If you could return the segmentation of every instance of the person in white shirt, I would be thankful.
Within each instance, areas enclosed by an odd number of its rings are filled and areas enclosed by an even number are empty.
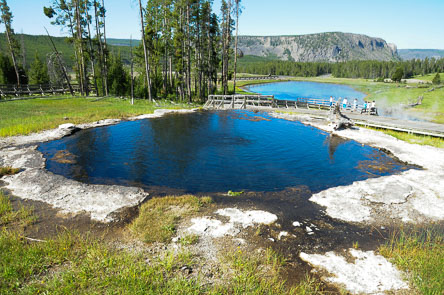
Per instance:
[[[347,107],[347,102],[348,104],[347,99],[348,98],[344,98],[343,103],[343,109],[345,110]]]

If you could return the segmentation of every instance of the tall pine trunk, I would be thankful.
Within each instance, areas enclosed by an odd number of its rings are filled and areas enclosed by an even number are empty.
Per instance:
[[[96,96],[99,96],[98,89],[96,72],[95,71],[95,60],[94,49],[92,43],[91,33],[90,26],[90,17],[88,11],[88,4],[86,0],[84,3],[85,14],[87,23],[88,37],[89,50],[90,60],[92,71],[93,76],[94,86],[96,90]]]
[[[107,95],[105,89],[105,83],[104,79],[105,75],[105,67],[104,50],[102,42],[100,27],[99,22],[99,17],[98,10],[97,8],[99,4],[96,0],[94,0],[95,18],[96,34],[97,40],[98,38],[99,50],[99,56],[101,75],[102,95]]]
[[[81,22],[82,20],[80,12],[80,0],[76,0],[75,3],[76,18],[77,34],[77,40],[79,52],[80,68],[80,75],[83,82],[81,86],[81,93],[82,95],[86,94],[87,97],[89,94],[88,80],[86,68],[85,64],[85,60],[83,48],[83,34]]]
[[[108,66],[107,61],[108,63],[107,52],[107,46],[106,27],[106,22],[105,7],[104,0],[102,0],[102,8],[104,12],[103,17],[103,32],[104,44],[103,42],[104,50],[104,57],[103,55],[104,63],[104,68],[105,80],[104,78],[105,86],[105,93],[107,97],[109,95],[108,76]]]
[[[236,2],[236,34],[235,41],[234,60],[234,72],[233,83],[234,89],[233,87],[234,93],[235,95],[236,93],[236,85],[237,67],[237,59],[238,41],[238,37],[239,11],[239,4],[240,0],[235,0]]]
[[[186,25],[187,31],[186,32],[187,39],[187,52],[187,62],[186,73],[187,79],[186,77],[187,90],[187,94],[189,102],[192,102],[191,83],[191,43],[190,22],[190,4],[187,4],[186,15]]]
[[[20,79],[20,75],[16,58],[14,50],[12,43],[12,37],[8,28],[5,29],[7,30],[5,30],[9,48],[10,50],[12,60],[17,80],[17,86],[19,87],[21,86]],[[5,21],[5,26],[7,26],[6,22]]]
[[[144,23],[143,9],[142,5],[141,0],[139,0],[139,5],[141,21],[142,39],[143,46],[144,52],[145,65],[148,93],[148,97],[150,101],[152,101],[151,90],[150,68],[149,59],[149,54],[147,48]]]

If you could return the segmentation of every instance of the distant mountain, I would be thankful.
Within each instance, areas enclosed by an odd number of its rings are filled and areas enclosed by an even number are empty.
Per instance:
[[[16,37],[19,44],[24,44],[25,56],[27,67],[33,62],[36,52],[42,61],[46,61],[46,59],[53,51],[51,44],[48,37],[44,35],[35,35],[17,34]],[[70,68],[72,68],[74,64],[74,49],[73,45],[69,43],[67,37],[53,37],[53,40],[65,63]],[[112,52],[121,52],[122,58],[126,63],[130,55],[129,40],[126,40],[128,45],[124,46],[112,45],[115,40],[121,40],[119,39],[109,39],[112,40],[109,47]],[[4,33],[0,33],[0,52],[4,54],[9,54],[9,51],[7,47],[6,38]],[[134,45],[137,44],[135,40]]]
[[[432,49],[399,49],[398,52],[399,56],[404,60],[418,59],[433,58],[443,58],[444,56],[444,50]]]
[[[335,62],[354,60],[377,60],[386,61],[399,60],[396,45],[387,43],[384,39],[369,37],[365,35],[337,32],[332,32],[328,33],[322,33],[305,35],[287,36],[239,36],[239,49],[246,55],[251,55],[274,58],[282,60],[288,60],[304,62],[322,61]]]

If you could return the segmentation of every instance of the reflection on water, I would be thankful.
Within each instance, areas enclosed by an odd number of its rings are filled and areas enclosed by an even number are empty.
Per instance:
[[[293,122],[272,118],[265,114],[246,111],[225,111],[221,112],[199,112],[192,114],[179,114],[169,115],[159,118],[120,123],[116,125],[81,131],[72,136],[51,142],[41,144],[39,148],[48,160],[46,166],[50,171],[87,183],[110,183],[142,186],[146,188],[155,187],[165,187],[191,192],[215,192],[248,190],[257,191],[279,191],[289,187],[304,185],[312,191],[317,191],[335,186],[349,184],[354,181],[401,171],[405,166],[395,161],[379,150],[337,137],[297,122]],[[53,157],[61,151],[76,161],[62,162]],[[373,169],[387,161],[391,163],[390,169]]]
[[[328,145],[328,149],[329,155],[330,160],[333,161],[334,159],[334,155],[337,149],[340,145],[345,143],[349,141],[349,140],[343,138],[335,135],[329,135],[324,142],[324,144]]]

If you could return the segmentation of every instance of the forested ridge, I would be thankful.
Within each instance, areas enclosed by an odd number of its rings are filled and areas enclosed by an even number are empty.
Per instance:
[[[40,35],[16,34],[16,37],[20,45],[22,61],[22,63],[26,65],[25,68],[29,68],[34,60],[36,53],[43,62],[45,60],[54,52],[48,36]],[[74,65],[74,48],[71,40],[66,37],[52,37],[53,41],[60,52],[64,61],[69,68],[72,69]],[[120,52],[125,64],[129,64],[130,53],[129,40],[109,39],[110,51],[114,54],[118,54]],[[6,37],[4,33],[0,33],[0,52],[4,53],[8,52]],[[133,45],[134,46],[141,41],[135,41]]]
[[[312,77],[329,74],[339,78],[364,78],[368,79],[387,78],[392,78],[397,70],[402,71],[401,79],[410,78],[416,75],[424,75],[439,72],[444,72],[444,59],[426,58],[423,60],[417,59],[405,61],[389,61],[391,62],[370,60],[368,61],[351,61],[334,63],[324,62],[296,62],[276,60],[254,56],[245,56],[239,60],[239,72],[266,75],[284,75],[289,76]]]

